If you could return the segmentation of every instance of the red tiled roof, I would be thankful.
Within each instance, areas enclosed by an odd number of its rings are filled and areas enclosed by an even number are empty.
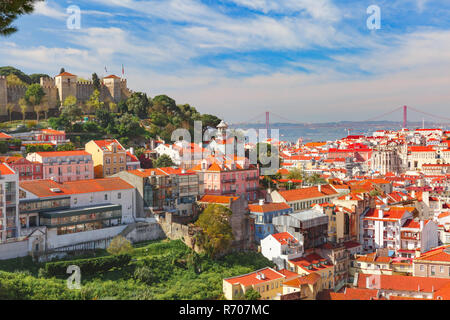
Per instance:
[[[79,156],[90,156],[92,155],[84,150],[76,150],[74,151],[63,151],[43,152],[37,152],[35,153],[39,155],[43,158],[50,157],[60,157]]]
[[[433,249],[424,253],[419,257],[415,258],[415,261],[419,261],[423,260],[430,261],[441,261],[450,262],[450,253],[446,253],[444,250],[448,248],[450,252],[450,245],[446,245],[448,246],[444,246]]]
[[[68,72],[63,72],[58,75],[55,77],[62,76],[75,76],[75,75]]]
[[[118,146],[118,150],[123,150],[123,149],[120,143],[115,139],[106,139],[104,140],[93,140],[95,144],[102,149],[105,148],[113,143],[116,143]]]
[[[291,190],[279,191],[280,194],[287,202],[307,199],[328,196],[332,195],[336,195],[339,193],[333,189],[330,185],[321,185],[321,191],[318,190],[318,186],[316,186]]]
[[[364,219],[373,220],[379,220],[379,210],[383,210],[383,215],[382,220],[398,220],[402,218],[405,214],[408,210],[408,212],[411,212],[416,208],[412,207],[390,207],[388,211],[386,211],[382,209],[375,209],[373,208],[369,210],[369,211],[364,218]]]
[[[234,201],[238,199],[238,197],[223,196],[211,195],[205,195],[197,202],[219,203],[217,204],[229,204],[230,202],[230,198],[233,202]]]
[[[252,212],[256,212],[261,213],[277,211],[282,210],[290,209],[291,207],[287,204],[283,202],[281,203],[266,203],[262,205],[256,204],[249,204],[248,207],[251,213]]]
[[[438,290],[444,286],[450,283],[450,279],[440,278],[424,277],[420,277],[397,275],[377,275],[363,274],[361,272],[358,276],[358,281],[357,288],[367,288],[367,284],[366,279],[369,277],[374,277],[375,275],[377,281],[373,282],[379,285],[379,289],[389,290],[404,291],[414,291],[418,292],[420,288],[420,292],[432,292],[432,290]]]
[[[280,233],[272,234],[272,235],[280,244],[284,245],[288,244],[288,240],[290,240],[295,243],[298,242],[294,237],[293,235],[292,235],[288,232],[284,232]]]
[[[9,175],[14,174],[16,173],[12,170],[5,164],[0,163],[0,175]]]
[[[302,286],[300,285],[308,284],[312,285],[318,282],[320,278],[321,278],[319,274],[315,273],[311,273],[307,275],[306,275],[287,281],[283,283],[283,286],[286,286],[299,288]]]
[[[79,194],[97,192],[112,191],[128,189],[133,189],[134,187],[118,177],[110,177],[112,178],[95,179],[83,180],[58,183],[52,180],[44,180],[22,181],[19,183],[20,187],[39,197],[50,197],[62,195]],[[62,190],[59,192],[53,192],[49,189],[53,189],[53,188]]]
[[[111,78],[116,79],[120,79],[118,76],[114,75],[110,75],[103,78],[106,79],[110,79]]]
[[[268,268],[261,269],[251,273],[243,275],[225,279],[224,280],[229,283],[234,284],[238,283],[244,286],[248,286],[260,284],[265,282],[284,278],[285,276],[271,268],[267,267]],[[265,279],[258,279],[257,276],[259,274],[264,274]]]
[[[344,292],[340,293],[331,292],[329,293],[330,297],[330,300],[371,300],[377,297],[378,295],[378,290],[367,289],[357,288],[346,288]]]
[[[0,139],[11,139],[12,137],[2,132],[0,132]]]

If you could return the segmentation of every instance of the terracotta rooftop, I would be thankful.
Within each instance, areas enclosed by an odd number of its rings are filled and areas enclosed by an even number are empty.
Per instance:
[[[97,192],[112,191],[129,189],[133,189],[134,187],[118,177],[110,177],[112,178],[92,179],[58,183],[52,180],[43,180],[21,181],[19,184],[21,188],[39,197],[51,197],[63,195],[79,194]],[[59,189],[61,192],[55,192],[49,189]]]

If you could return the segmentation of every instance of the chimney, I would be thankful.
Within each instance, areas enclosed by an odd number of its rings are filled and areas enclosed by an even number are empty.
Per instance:
[[[383,202],[386,206],[388,204],[388,200],[387,197],[385,198],[383,198]]]
[[[422,231],[424,226],[424,222],[422,219],[420,222],[420,230]]]
[[[318,191],[321,192],[321,185],[319,183],[318,187]]]
[[[264,201],[265,203],[264,199],[259,199],[259,205],[264,205]]]
[[[379,209],[378,212],[378,218],[381,218],[379,219],[383,218],[384,214],[383,210],[381,209]]]

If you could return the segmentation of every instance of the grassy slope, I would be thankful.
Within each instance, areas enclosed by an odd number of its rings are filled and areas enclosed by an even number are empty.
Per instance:
[[[132,255],[132,260],[129,265],[119,269],[113,269],[103,274],[87,275],[81,270],[82,290],[67,290],[65,279],[47,279],[38,277],[38,272],[40,265],[33,263],[29,257],[0,261],[0,299],[14,298],[19,299],[163,299],[167,300],[176,299],[220,299],[222,294],[222,279],[228,277],[250,272],[266,266],[272,266],[271,262],[258,253],[235,253],[227,256],[217,262],[201,255],[197,265],[197,270],[188,262],[191,251],[180,241],[161,240],[139,244],[135,246]],[[134,279],[134,271],[140,267],[145,267],[151,270],[154,275],[154,279],[149,285]],[[106,251],[98,251],[95,256],[106,255]]]

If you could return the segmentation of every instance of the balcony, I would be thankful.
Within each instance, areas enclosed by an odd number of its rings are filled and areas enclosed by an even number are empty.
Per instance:
[[[259,177],[257,176],[249,176],[245,178],[246,181],[259,180]]]
[[[224,183],[235,183],[236,181],[236,179],[234,178],[229,178],[225,179],[222,179],[221,182]]]
[[[234,189],[235,190],[231,189],[233,190],[228,190],[221,192],[224,194],[232,194],[236,193],[236,190]]]

